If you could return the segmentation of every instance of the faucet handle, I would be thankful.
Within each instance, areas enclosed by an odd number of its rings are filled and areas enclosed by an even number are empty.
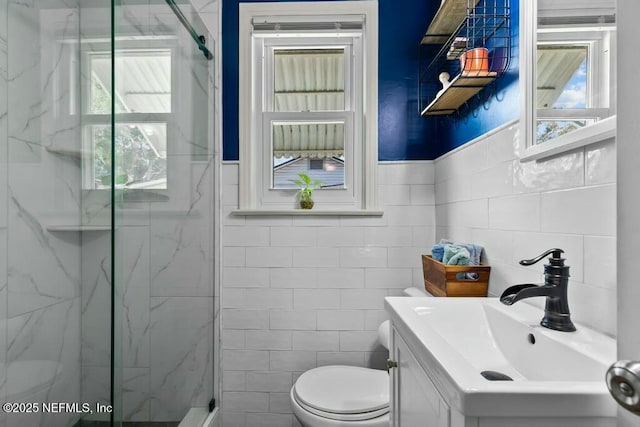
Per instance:
[[[556,260],[556,264],[560,260],[565,261],[561,258],[561,254],[565,252],[559,248],[553,248],[546,251],[540,255],[532,259],[526,260],[521,260],[518,264],[525,266],[529,266],[534,264],[538,262],[548,255],[552,254],[550,260]]]

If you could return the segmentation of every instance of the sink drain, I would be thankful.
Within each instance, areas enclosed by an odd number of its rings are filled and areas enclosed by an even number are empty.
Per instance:
[[[488,371],[482,371],[481,374],[484,378],[490,381],[513,381],[513,379],[507,375],[500,372],[487,370]]]

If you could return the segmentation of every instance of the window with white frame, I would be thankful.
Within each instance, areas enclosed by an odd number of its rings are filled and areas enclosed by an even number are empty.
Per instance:
[[[116,86],[112,91],[111,84],[111,53],[107,44],[103,51],[95,48],[85,56],[85,72],[88,77],[85,106],[83,136],[84,151],[91,154],[84,158],[84,188],[89,189],[108,189],[113,183],[118,188],[141,189],[167,189],[167,142],[172,120],[172,91],[174,75],[174,50],[165,43],[156,47],[150,42],[131,42],[117,51],[115,60]],[[115,177],[111,177],[111,110],[112,94],[115,98],[116,127],[115,144],[116,154]]]
[[[614,109],[610,102],[610,94],[612,90],[611,56],[612,44],[611,29],[606,27],[598,28],[555,24],[538,26],[536,93],[536,114],[535,143],[539,144],[593,124],[615,113]]]
[[[303,172],[323,184],[314,194],[318,209],[335,210],[366,210],[375,208],[375,175],[377,160],[377,2],[373,1],[339,2],[277,3],[240,3],[240,209],[245,210],[289,210],[295,207],[295,184],[291,181]]]

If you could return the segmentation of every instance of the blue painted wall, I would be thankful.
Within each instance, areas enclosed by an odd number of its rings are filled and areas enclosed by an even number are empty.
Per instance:
[[[472,110],[468,110],[451,120],[445,125],[441,125],[434,158],[446,153],[512,120],[519,118],[520,114],[519,72],[519,0],[511,0],[511,61],[508,69],[496,82],[496,86],[490,86],[480,93],[480,98],[488,100],[481,104],[478,101]]]
[[[418,101],[419,43],[426,29],[440,4],[440,0],[379,0],[379,65],[378,69],[379,109],[378,127],[379,145],[379,160],[433,159],[437,152],[436,147],[429,135],[435,135],[437,122],[420,117]]]
[[[379,0],[379,160],[430,160],[518,116],[517,61],[513,61],[510,71],[499,80],[496,96],[479,108],[454,121],[421,117],[418,112],[417,83],[419,60],[418,44],[427,26],[440,4],[440,0]],[[223,0],[222,7],[223,102],[223,160],[238,160],[238,136],[238,6],[241,0]],[[513,13],[515,18],[513,26],[517,35],[517,3]],[[517,49],[514,49],[513,57],[517,59]],[[254,3],[267,0],[248,0]]]

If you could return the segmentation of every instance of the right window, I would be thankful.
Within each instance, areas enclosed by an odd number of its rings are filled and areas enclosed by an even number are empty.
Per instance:
[[[551,25],[544,25],[543,19],[538,26],[538,39],[536,53],[535,103],[536,107],[535,144],[540,144],[588,126],[615,114],[611,104],[612,82],[612,66],[611,62],[612,38],[610,34],[611,29],[580,25],[560,25],[556,22]]]

